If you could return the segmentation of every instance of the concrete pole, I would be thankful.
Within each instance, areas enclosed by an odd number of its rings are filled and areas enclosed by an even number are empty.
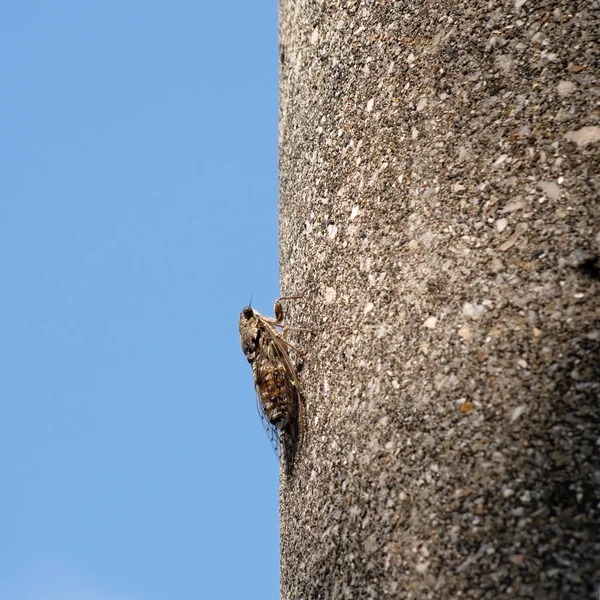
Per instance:
[[[600,103],[599,63],[600,1],[508,0],[504,1],[282,0],[280,7],[281,110],[280,119],[280,239],[282,292],[309,292],[288,314],[289,324],[319,329],[313,338],[292,337],[307,355],[300,379],[305,399],[305,432],[292,475],[281,474],[281,596],[283,600],[514,598],[542,600],[593,598],[600,578],[600,382],[600,293],[598,256],[600,251]]]

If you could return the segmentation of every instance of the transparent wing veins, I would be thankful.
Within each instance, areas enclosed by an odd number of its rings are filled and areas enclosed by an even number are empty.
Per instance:
[[[280,459],[281,452],[280,437],[279,429],[270,423],[262,407],[262,404],[260,396],[258,392],[256,392],[256,405],[259,416],[272,447],[278,460]]]

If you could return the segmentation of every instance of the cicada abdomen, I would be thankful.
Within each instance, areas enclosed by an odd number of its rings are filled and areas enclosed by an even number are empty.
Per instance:
[[[260,401],[261,407],[269,423],[281,431],[285,430],[296,417],[296,399],[297,393],[295,372],[290,374],[288,367],[279,347],[271,341],[263,341],[258,355],[252,364],[255,387]]]

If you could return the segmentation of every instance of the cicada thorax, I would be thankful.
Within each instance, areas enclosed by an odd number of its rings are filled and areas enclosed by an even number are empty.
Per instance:
[[[279,350],[271,341],[263,339],[257,357],[252,363],[255,385],[263,411],[269,422],[280,430],[285,430],[295,420],[297,411],[297,392],[295,383]]]

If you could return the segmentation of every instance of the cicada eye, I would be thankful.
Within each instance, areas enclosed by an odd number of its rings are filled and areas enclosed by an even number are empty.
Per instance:
[[[254,316],[254,312],[252,308],[250,307],[245,307],[242,312],[242,314],[246,319],[250,319]]]

